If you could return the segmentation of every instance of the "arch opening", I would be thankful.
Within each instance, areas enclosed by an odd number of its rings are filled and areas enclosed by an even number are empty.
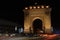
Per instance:
[[[36,33],[41,33],[39,31],[43,30],[42,29],[42,20],[38,19],[36,19],[34,20],[32,26],[33,24],[33,32]]]

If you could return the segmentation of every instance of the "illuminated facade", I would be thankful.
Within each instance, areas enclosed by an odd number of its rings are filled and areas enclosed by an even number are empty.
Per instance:
[[[43,29],[45,33],[52,33],[51,28],[51,15],[50,11],[51,13],[51,8],[48,7],[50,6],[31,6],[29,7],[25,7],[24,11],[23,9],[24,13],[24,33],[30,33],[30,29],[29,29],[30,27],[33,33],[33,21],[37,19],[40,19],[42,22],[42,29]]]

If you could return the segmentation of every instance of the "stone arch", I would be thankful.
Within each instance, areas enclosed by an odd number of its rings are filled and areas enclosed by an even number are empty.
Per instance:
[[[42,21],[43,26],[42,24],[42,29],[43,29],[45,33],[51,33],[51,21],[50,14],[51,10],[50,9],[52,8],[44,8],[36,9],[38,8],[34,9],[24,9],[24,33],[29,33],[31,28],[32,31],[33,29],[32,22],[37,19],[43,20]],[[28,14],[28,15],[27,16],[27,14]],[[29,28],[30,28],[30,29],[29,30]]]

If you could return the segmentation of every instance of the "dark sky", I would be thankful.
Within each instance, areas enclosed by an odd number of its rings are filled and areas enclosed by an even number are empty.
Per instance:
[[[36,5],[50,5],[52,9],[51,15],[52,19],[52,26],[58,30],[60,29],[60,24],[59,26],[60,22],[60,14],[59,16],[60,10],[59,11],[60,7],[60,4],[59,6],[60,2],[59,0],[53,0],[55,1],[51,0],[13,0],[15,1],[9,0],[4,0],[0,1],[0,18],[3,19],[7,20],[18,23],[22,25],[23,25],[23,19],[24,21],[23,17],[24,18],[23,13],[22,9],[23,10],[25,6],[34,5],[35,2],[39,3]]]

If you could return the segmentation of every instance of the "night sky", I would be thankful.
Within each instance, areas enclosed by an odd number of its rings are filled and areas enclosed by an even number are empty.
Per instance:
[[[9,0],[3,0],[1,1],[0,2],[0,18],[6,20],[17,23],[21,25],[23,25],[24,18],[23,14],[24,16],[24,14],[23,10],[25,6],[36,5],[34,3],[38,2],[37,3],[37,5],[50,5],[51,9],[52,7],[51,17],[52,21],[52,25],[54,29],[54,31],[57,31],[55,32],[59,31],[60,33],[60,24],[59,26],[60,22],[60,14],[59,16],[60,12],[60,9],[59,11],[60,7],[60,1],[58,0],[53,0],[55,1],[51,0],[13,0],[15,1]]]

